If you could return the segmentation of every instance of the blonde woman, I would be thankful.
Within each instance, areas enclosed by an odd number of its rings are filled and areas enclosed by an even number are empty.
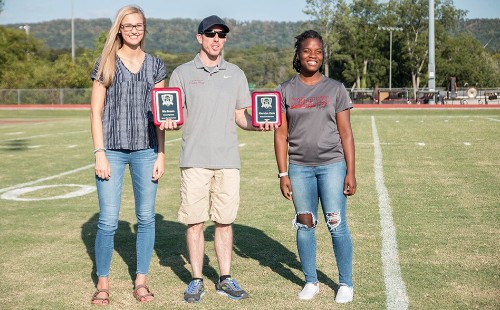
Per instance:
[[[135,6],[126,6],[119,10],[109,33],[100,58],[97,61],[91,76],[93,83],[91,102],[91,126],[95,158],[95,174],[100,211],[95,244],[95,256],[98,280],[97,289],[92,298],[92,304],[109,305],[109,277],[112,254],[114,247],[114,237],[118,224],[123,178],[126,166],[129,166],[135,200],[135,210],[137,221],[137,236],[136,240],[137,264],[133,295],[141,303],[152,301],[154,296],[146,285],[146,279],[154,246],[155,234],[155,203],[158,181],[165,172],[164,132],[153,125],[151,106],[151,91],[153,87],[164,87],[164,80],[167,74],[165,64],[157,58],[144,52],[143,48],[146,29],[146,20],[142,10]]]

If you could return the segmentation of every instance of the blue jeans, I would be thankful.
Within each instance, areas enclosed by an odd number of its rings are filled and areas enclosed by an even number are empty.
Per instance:
[[[346,173],[346,166],[345,161],[319,166],[304,166],[293,164],[289,164],[289,177],[291,182],[293,194],[293,201],[296,213],[294,226],[297,230],[297,246],[306,282],[318,283],[316,261],[316,237],[315,232],[318,221],[318,203],[321,202],[324,218],[331,237],[339,274],[339,285],[353,286],[352,279],[352,263],[353,249],[351,236],[347,224],[346,215],[347,199],[343,192],[344,181]],[[309,227],[299,222],[297,216],[301,214],[312,214],[313,227]]]
[[[147,275],[153,250],[155,238],[155,201],[158,183],[152,179],[154,164],[157,158],[157,152],[153,149],[147,149],[138,151],[122,150],[107,150],[106,155],[111,167],[111,176],[108,181],[96,177],[96,183],[100,210],[97,234],[95,242],[95,253],[98,277],[109,277],[111,260],[114,247],[114,236],[117,228],[120,208],[123,180],[126,165],[129,165],[135,201],[135,211],[137,222],[136,250],[137,254],[137,267],[136,274]]]

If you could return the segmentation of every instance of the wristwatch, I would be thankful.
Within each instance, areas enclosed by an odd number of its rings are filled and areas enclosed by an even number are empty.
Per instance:
[[[285,176],[288,176],[288,172],[281,172],[283,173],[278,173],[278,178],[281,178]]]

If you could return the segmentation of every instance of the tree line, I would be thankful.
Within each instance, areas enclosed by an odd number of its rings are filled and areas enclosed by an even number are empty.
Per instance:
[[[407,87],[416,89],[426,88],[428,52],[428,0],[392,0],[382,3],[376,0],[354,0],[348,3],[344,0],[306,0],[305,13],[311,17],[311,21],[285,22],[227,20],[231,30],[224,55],[227,60],[240,66],[245,72],[252,88],[273,88],[279,83],[296,74],[292,68],[294,37],[307,28],[318,30],[323,36],[325,43],[326,60],[324,73],[343,82],[349,88],[361,88],[388,87],[389,68],[392,68],[392,87]],[[90,73],[104,43],[111,21],[106,19],[87,20],[75,20],[76,57],[72,60],[70,20],[57,20],[30,25],[29,33],[15,25],[0,26],[0,89],[29,88],[91,88]],[[452,0],[435,0],[436,87],[447,87],[449,77],[455,77],[459,86],[500,87],[500,54],[498,50],[500,19],[465,20],[467,12],[454,8]],[[170,73],[178,65],[192,59],[199,48],[194,37],[199,20],[178,18],[165,20],[148,18],[146,50],[164,60]],[[392,31],[392,54],[387,27],[394,27],[402,31]],[[480,33],[481,42],[473,35],[470,29]],[[0,0],[0,13],[4,3]]]

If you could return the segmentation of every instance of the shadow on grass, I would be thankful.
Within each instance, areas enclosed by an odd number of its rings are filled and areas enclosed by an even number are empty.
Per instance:
[[[176,222],[164,221],[162,215],[156,213],[156,238],[154,250],[155,250],[162,266],[170,267],[180,279],[187,283],[191,280],[191,273],[184,266],[187,261],[187,252],[185,244],[185,225]],[[115,240],[114,244],[115,250],[127,265],[129,274],[133,282],[135,278],[136,262],[136,251],[135,247],[136,237],[136,233],[132,231],[130,223],[126,221],[119,221],[117,230],[115,234]],[[95,242],[99,213],[96,213],[82,225],[81,236],[82,240],[86,247],[87,253],[92,262],[92,269],[90,275],[95,285],[97,285],[96,265],[95,256]],[[217,277],[217,271],[205,268],[206,276],[212,278]],[[209,265],[208,257],[205,257],[204,265]],[[136,223],[133,230],[136,231]]]
[[[235,254],[243,258],[249,258],[258,261],[260,265],[270,268],[273,272],[299,286],[304,286],[304,280],[295,275],[293,268],[301,273],[301,266],[296,254],[291,251],[259,229],[239,224],[233,224],[234,236],[234,248]],[[175,273],[177,277],[187,284],[191,279],[191,272],[186,266],[190,263],[186,246],[185,237],[186,225],[178,222],[164,220],[164,216],[156,213],[156,239],[154,249],[161,265],[169,268]],[[118,228],[115,235],[115,250],[127,265],[130,276],[133,284],[135,278],[136,262],[136,254],[135,245],[136,235],[132,230],[130,223],[123,221],[119,221]],[[94,247],[99,213],[95,213],[82,227],[81,236],[93,265],[90,277],[97,286],[96,266]],[[216,269],[211,266],[209,258],[206,254],[204,258],[203,273],[205,277],[216,283],[219,275]],[[320,282],[336,290],[339,285],[322,272],[318,270],[318,278]],[[215,225],[211,225],[205,228],[205,241],[213,241]],[[217,266],[217,262],[211,265]]]
[[[7,140],[7,141],[3,143],[3,149],[9,151],[22,151],[27,150],[30,143],[30,141],[26,139],[10,139],[12,140]]]
[[[97,230],[97,226],[99,214],[96,213],[86,221],[82,226],[81,232],[81,236],[82,240],[86,247],[87,253],[89,257],[92,261],[92,269],[90,275],[95,286],[97,285],[96,265],[95,258],[95,250],[94,252],[96,234]]]
[[[259,229],[239,224],[233,224],[234,237],[234,250],[237,255],[243,258],[250,258],[258,261],[261,266],[267,267],[280,276],[299,286],[304,286],[304,279],[295,275],[293,269],[298,270],[302,275],[302,270],[300,262],[296,254],[285,247],[279,242],[269,237],[266,233]],[[322,272],[318,270],[318,280],[336,290],[338,285]],[[205,234],[206,240],[213,240],[215,226],[212,225],[207,228]]]
[[[158,257],[160,265],[170,268],[176,275],[180,279],[187,284],[192,280],[191,270],[185,267],[189,265],[189,257],[185,239],[186,225],[178,222],[164,220],[164,218],[161,214],[156,214],[156,233],[155,250]],[[203,265],[203,275],[214,283],[218,280],[218,271],[211,266],[209,257],[205,254]]]
[[[131,278],[133,284],[135,279],[136,263],[136,251],[135,246],[136,234],[132,231],[130,223],[126,221],[119,221],[117,230],[115,234],[114,247],[119,256],[121,257],[128,267],[128,272]],[[86,247],[88,256],[92,261],[93,265],[90,276],[95,285],[97,285],[96,265],[95,256],[95,242],[99,213],[95,213],[89,220],[82,225],[81,237]]]

